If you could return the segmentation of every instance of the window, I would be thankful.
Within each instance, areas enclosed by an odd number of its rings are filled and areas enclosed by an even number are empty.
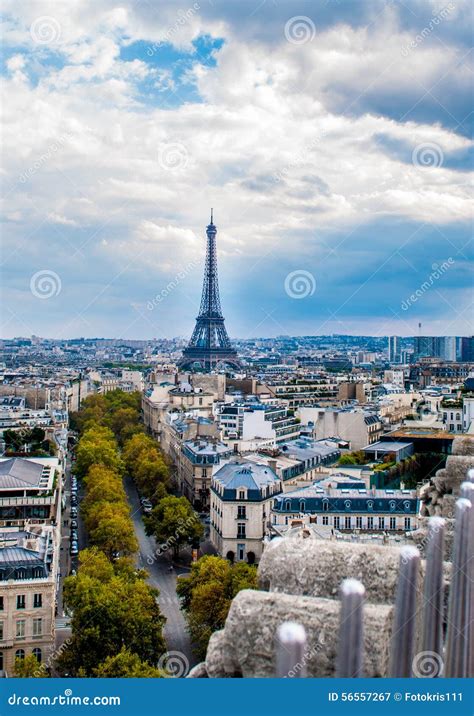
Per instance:
[[[39,648],[34,648],[32,652],[32,653],[36,658],[39,664],[42,660],[42,650]]]
[[[203,478],[207,477],[207,468],[203,468],[201,473],[201,477]]]
[[[246,536],[246,527],[245,523],[238,523],[237,528],[238,528],[237,533],[237,537],[240,538],[245,538]]]
[[[334,527],[335,529],[339,529],[340,527],[340,518],[339,516],[335,516],[334,519]]]
[[[411,518],[407,517],[406,516],[404,521],[405,525],[405,530],[410,530],[411,526]]]
[[[373,508],[373,501],[371,500],[370,499],[367,503],[367,508],[368,510],[372,510]]]
[[[373,529],[373,519],[375,519],[371,516],[370,515],[367,519],[367,528],[369,529]]]
[[[238,516],[237,514],[238,519],[246,519],[246,506],[240,506],[239,504],[238,509]]]
[[[328,501],[327,500],[323,500],[323,511],[328,511],[329,507]]]
[[[35,637],[42,636],[42,618],[34,618],[33,621],[33,636]]]
[[[4,607],[4,598],[2,595],[0,598],[0,611],[3,611]]]
[[[393,500],[392,499],[389,503],[390,510],[393,511],[396,509],[396,502]]]
[[[17,595],[17,609],[25,609],[25,595]]]
[[[346,516],[345,519],[345,529],[351,529],[351,518],[350,516]]]
[[[383,530],[385,527],[385,518],[383,517],[379,517],[378,522],[379,529]]]
[[[241,490],[239,492],[239,500],[244,500],[245,498],[245,491]]]
[[[285,509],[286,511],[290,511],[291,507],[291,504],[289,500],[285,501]]]
[[[25,636],[25,628],[26,622],[23,618],[22,620],[17,620],[16,625],[16,637],[19,638],[24,638]]]
[[[346,510],[351,510],[351,500],[345,500],[344,505]]]
[[[390,528],[391,530],[395,530],[396,528],[396,518],[394,517],[390,517]]]
[[[361,516],[357,516],[356,519],[356,528],[358,529],[362,529],[362,518]]]
[[[0,640],[3,640],[4,636],[4,622],[2,621],[0,621]]]
[[[329,519],[327,515],[324,515],[322,519],[323,519],[323,525],[327,526],[328,525],[328,521]]]
[[[34,594],[33,602],[33,606],[34,608],[38,608],[42,607],[42,594],[40,593],[36,594]]]
[[[25,651],[22,649],[18,649],[15,653],[15,658],[18,659],[24,659],[25,657]]]

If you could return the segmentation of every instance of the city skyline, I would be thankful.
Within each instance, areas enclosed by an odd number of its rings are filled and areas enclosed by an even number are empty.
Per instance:
[[[421,321],[424,335],[473,335],[469,312],[472,301],[469,180],[472,146],[470,135],[469,3],[371,3],[291,2],[234,5],[202,0],[178,11],[172,1],[154,7],[129,1],[113,9],[107,2],[53,3],[42,1],[19,8],[5,1],[3,79],[8,102],[4,114],[4,188],[2,336],[41,335],[52,338],[96,337],[136,339],[190,337],[198,310],[205,248],[204,227],[212,205],[219,228],[218,256],[222,298],[228,331],[233,339],[340,334],[418,336]]]

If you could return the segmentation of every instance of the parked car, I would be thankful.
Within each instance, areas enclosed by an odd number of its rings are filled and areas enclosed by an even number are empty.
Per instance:
[[[77,506],[77,495],[73,494],[71,496],[71,505],[73,506]]]
[[[70,523],[71,530],[72,529],[77,529],[78,525],[78,524],[77,520],[73,519],[72,519]]]
[[[75,542],[71,542],[70,550],[70,554],[73,555],[77,555],[79,551],[77,541],[73,541]]]
[[[78,540],[78,533],[76,530],[72,530],[70,534],[70,538],[71,542],[77,542]]]
[[[72,506],[70,511],[70,515],[72,519],[76,519],[77,517],[78,512],[77,511],[77,507],[73,506]]]

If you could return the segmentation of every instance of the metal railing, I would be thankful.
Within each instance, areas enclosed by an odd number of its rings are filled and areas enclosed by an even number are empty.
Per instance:
[[[474,676],[474,469],[469,469],[466,481],[461,486],[461,496],[456,502],[452,567],[447,618],[444,609],[444,586],[443,575],[446,522],[442,517],[431,517],[428,521],[428,539],[422,605],[417,604],[418,580],[421,558],[418,549],[412,546],[403,546],[400,552],[400,568],[396,594],[388,677],[431,677],[464,678]],[[342,678],[363,677],[364,648],[363,623],[365,588],[357,579],[345,579],[340,586],[340,617],[339,640],[335,676]],[[285,622],[278,628],[275,642],[276,676],[282,678],[307,677],[307,635],[303,625],[293,622]],[[421,611],[421,650],[417,654],[417,631]]]

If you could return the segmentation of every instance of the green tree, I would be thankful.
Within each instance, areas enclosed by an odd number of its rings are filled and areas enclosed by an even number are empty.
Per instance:
[[[102,465],[120,473],[123,469],[123,465],[118,452],[114,436],[110,429],[97,424],[93,424],[87,429],[82,436],[77,447],[75,472],[81,478],[85,476],[92,465],[97,464]]]
[[[232,565],[226,560],[220,557],[206,555],[192,565],[190,575],[186,577],[179,577],[177,585],[177,592],[186,615],[190,635],[195,647],[195,651],[198,658],[204,658],[210,636],[215,631],[223,628],[232,600],[238,592],[244,589],[257,589],[257,568],[242,562]]]
[[[159,543],[167,543],[173,550],[174,556],[178,555],[180,549],[184,544],[201,538],[203,534],[203,527],[196,513],[187,498],[168,495],[160,500],[153,509],[149,518],[145,519],[146,534],[153,535]]]
[[[45,678],[49,676],[43,664],[39,663],[37,658],[33,654],[29,654],[22,659],[16,658],[14,664],[14,676],[20,678]]]
[[[94,669],[94,676],[101,678],[165,678],[165,673],[145,662],[141,661],[137,654],[131,652],[123,646],[119,653],[113,656],[108,657]]]
[[[94,676],[96,670],[107,658],[118,655],[123,647],[151,666],[156,664],[165,647],[162,631],[164,620],[157,602],[158,591],[151,588],[143,579],[144,572],[133,570],[128,560],[119,560],[115,566],[96,547],[80,553],[80,566],[76,576],[66,578],[64,585],[64,597],[67,608],[72,611],[72,636],[67,647],[60,656],[56,665],[61,674]]]

